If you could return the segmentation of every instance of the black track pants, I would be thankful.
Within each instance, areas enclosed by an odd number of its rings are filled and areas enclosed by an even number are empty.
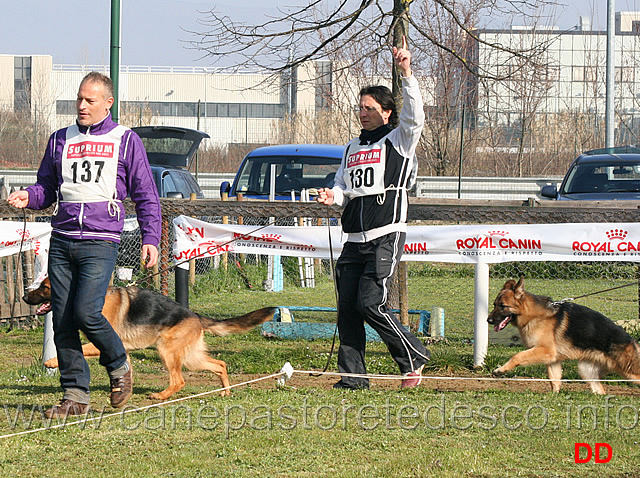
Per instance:
[[[427,361],[430,355],[420,340],[404,328],[399,321],[386,305],[391,278],[400,259],[407,234],[398,232],[389,234],[365,243],[346,243],[336,266],[336,275],[339,297],[338,325],[340,344],[338,355],[338,371],[347,373],[366,374],[365,355],[366,336],[364,326],[365,321],[378,333],[387,346],[401,373],[406,373],[417,369]],[[368,388],[368,378],[343,377],[341,381],[343,385],[354,388]]]

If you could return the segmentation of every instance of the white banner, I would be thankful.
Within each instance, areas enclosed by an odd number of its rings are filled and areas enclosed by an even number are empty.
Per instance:
[[[496,225],[432,226],[409,226],[402,260],[463,263],[493,263],[517,261],[627,261],[640,262],[640,223],[598,223],[592,224]],[[307,227],[228,225],[212,224],[184,216],[174,218],[175,239],[173,257],[178,264],[189,259],[216,255],[227,252],[322,258],[330,258],[328,226]],[[333,248],[333,257],[337,258],[341,252],[343,236],[340,226],[332,226],[330,231]]]
[[[183,262],[189,259],[211,256],[227,252],[304,257],[329,258],[330,254],[328,237],[329,232],[327,227],[299,227],[232,225],[212,224],[185,216],[179,216],[174,219],[175,239],[173,253],[173,259],[184,268],[189,266]],[[340,226],[331,226],[331,233],[332,242],[335,258],[342,249],[342,235]]]
[[[44,278],[47,271],[48,253],[51,234],[52,229],[50,223],[38,222],[21,222],[2,221],[3,228],[0,231],[0,255],[1,257],[17,254],[21,251],[26,251],[33,250],[35,257],[35,271],[36,277],[33,284],[28,287],[37,287]]]
[[[21,251],[33,250],[36,256],[48,253],[51,231],[52,229],[50,223],[30,222],[26,222],[26,229],[24,222],[19,222],[3,221],[0,233],[0,256],[7,256],[19,253]]]

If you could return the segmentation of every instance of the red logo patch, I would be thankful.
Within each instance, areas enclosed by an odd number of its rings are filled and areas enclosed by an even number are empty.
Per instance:
[[[354,167],[359,165],[375,163],[380,163],[381,157],[381,149],[374,149],[376,150],[362,151],[349,155],[347,159],[347,168]]]
[[[68,149],[67,156],[70,159],[77,159],[85,157],[114,158],[114,145],[110,143],[94,142],[82,142],[80,143],[70,145]]]

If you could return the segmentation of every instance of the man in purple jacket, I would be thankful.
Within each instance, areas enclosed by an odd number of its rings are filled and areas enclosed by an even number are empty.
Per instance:
[[[36,184],[11,194],[8,199],[9,204],[18,208],[44,209],[54,203],[48,270],[51,283],[54,330],[61,384],[64,394],[60,403],[44,412],[47,418],[86,414],[89,409],[89,393],[90,371],[82,352],[79,330],[100,350],[100,364],[106,368],[111,380],[111,405],[116,408],[123,407],[132,394],[132,370],[122,342],[102,313],[106,292],[115,264],[126,212],[121,201],[129,195],[134,202],[142,236],[142,257],[148,269],[157,263],[161,220],[161,208],[144,147],[140,138],[129,129],[114,122],[110,114],[113,99],[113,86],[109,77],[92,71],[81,82],[76,100],[77,120],[75,125],[56,131],[50,138],[38,172]]]

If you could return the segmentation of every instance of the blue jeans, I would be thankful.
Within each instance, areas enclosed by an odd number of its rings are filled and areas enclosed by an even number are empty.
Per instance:
[[[127,355],[121,340],[102,313],[106,292],[117,259],[118,243],[96,240],[76,240],[52,236],[50,246],[48,272],[51,283],[54,336],[60,371],[60,382],[63,390],[76,389],[89,393],[90,371],[82,352],[82,346],[79,331],[83,332],[86,336],[100,351],[100,363],[110,372],[124,365]]]

